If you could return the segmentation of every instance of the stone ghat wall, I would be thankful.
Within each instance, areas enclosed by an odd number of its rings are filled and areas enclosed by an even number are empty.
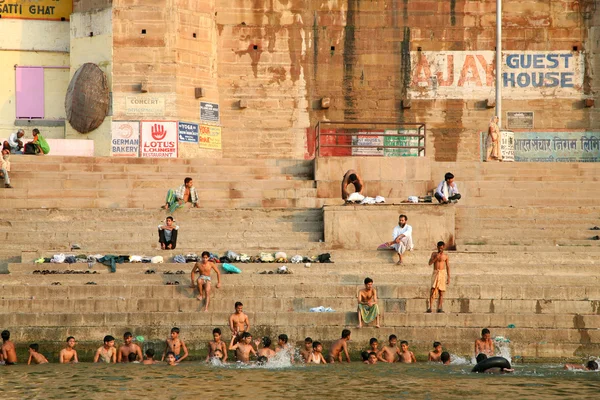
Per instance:
[[[223,134],[223,157],[312,157],[315,137],[310,130],[320,120],[373,120],[393,122],[425,122],[428,128],[428,154],[439,161],[476,160],[479,153],[478,131],[485,130],[495,109],[486,107],[486,99],[494,97],[495,0],[347,1],[276,0],[216,0],[197,2],[178,0],[159,0],[148,2],[122,0],[112,2],[114,18],[115,116],[119,116],[119,100],[133,90],[131,85],[147,79],[151,93],[164,95],[167,100],[165,116],[185,120],[199,119],[192,88],[202,86],[207,90],[204,100],[221,103]],[[504,0],[504,92],[503,111],[534,111],[534,129],[593,129],[599,127],[596,108],[585,108],[583,99],[595,97],[597,84],[593,73],[598,64],[596,52],[600,11],[593,0],[533,1]],[[319,108],[322,97],[331,98],[331,107],[326,110]],[[402,108],[402,101],[409,99],[412,107]],[[191,151],[187,156],[210,156]],[[81,0],[76,7],[83,9],[86,2]],[[138,31],[144,28],[148,32],[142,37]]]

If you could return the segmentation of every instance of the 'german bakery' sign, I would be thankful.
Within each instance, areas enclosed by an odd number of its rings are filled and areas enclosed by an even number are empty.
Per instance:
[[[453,51],[427,52],[411,52],[411,78],[409,92],[413,98],[432,99],[440,98],[461,99],[485,99],[495,94],[495,51]],[[557,98],[579,98],[583,95],[584,57],[582,52],[556,51],[512,51],[503,53],[501,77],[502,95],[504,99],[519,99],[552,97]]]
[[[72,10],[73,0],[0,0],[0,18],[25,19],[56,20],[63,20],[68,21]]]

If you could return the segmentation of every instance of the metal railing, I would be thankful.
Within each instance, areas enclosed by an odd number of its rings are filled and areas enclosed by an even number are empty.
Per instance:
[[[317,157],[326,156],[350,156],[421,157],[425,156],[426,130],[426,125],[422,123],[365,122],[358,121],[352,122],[320,121],[315,126],[316,143],[315,152]],[[387,127],[383,131],[380,127]]]

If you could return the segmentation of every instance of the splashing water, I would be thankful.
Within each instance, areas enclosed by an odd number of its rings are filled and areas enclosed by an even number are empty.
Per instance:
[[[506,359],[512,364],[512,359],[510,347],[510,340],[501,336],[496,336],[493,340],[495,341],[496,353],[497,355],[502,357]]]
[[[462,357],[451,353],[450,358],[450,365],[465,365],[469,364],[469,362],[466,357]]]

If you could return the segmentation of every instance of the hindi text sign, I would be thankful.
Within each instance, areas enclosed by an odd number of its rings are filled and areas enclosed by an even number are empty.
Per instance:
[[[216,124],[216,125],[220,124],[220,115],[219,104],[215,103],[205,102],[200,102],[200,116],[201,122],[211,124]]]

